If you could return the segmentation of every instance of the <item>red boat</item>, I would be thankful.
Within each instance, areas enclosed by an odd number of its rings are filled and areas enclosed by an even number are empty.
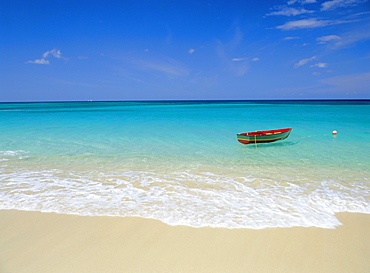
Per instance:
[[[281,129],[262,131],[258,131],[243,133],[237,134],[237,139],[240,143],[244,144],[257,143],[265,143],[272,142],[285,139],[288,137],[291,132],[292,128],[284,128],[286,129]]]

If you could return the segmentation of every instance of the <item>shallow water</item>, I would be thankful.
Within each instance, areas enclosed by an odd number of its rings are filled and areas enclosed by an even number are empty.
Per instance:
[[[76,102],[54,103],[0,103],[0,127],[2,132],[0,144],[0,209],[32,210],[82,215],[134,216],[157,219],[172,225],[186,225],[195,227],[260,228],[273,227],[310,226],[333,228],[340,224],[335,215],[339,211],[370,213],[370,101],[168,101],[164,102]],[[237,142],[236,134],[241,132],[282,128],[294,127],[288,139],[268,144],[244,145]],[[330,133],[334,130],[339,132],[335,137]]]

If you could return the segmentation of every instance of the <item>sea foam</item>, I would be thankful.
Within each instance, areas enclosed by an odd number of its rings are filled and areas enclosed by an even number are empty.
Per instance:
[[[333,228],[341,224],[334,214],[340,212],[353,212],[370,213],[370,205],[368,199],[370,190],[366,183],[356,182],[349,186],[333,181],[318,181],[314,187],[307,183],[292,183],[255,177],[251,175],[247,177],[230,177],[209,172],[197,173],[192,170],[185,170],[167,174],[148,171],[130,171],[110,173],[85,172],[81,173],[53,169],[35,172],[24,170],[15,173],[1,174],[0,209],[12,209],[70,214],[85,216],[116,216],[123,217],[132,216],[157,219],[171,225],[184,225],[194,227],[246,228],[259,229],[270,227],[291,227],[295,226],[310,227]]]

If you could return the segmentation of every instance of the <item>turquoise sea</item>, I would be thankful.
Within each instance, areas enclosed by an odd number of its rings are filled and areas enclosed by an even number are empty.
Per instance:
[[[335,216],[336,212],[351,212],[370,213],[370,100],[341,101],[176,101],[0,103],[0,209],[12,209],[81,215],[154,218],[171,225],[185,225],[193,227],[259,228],[292,226],[334,228],[341,224]],[[272,143],[243,145],[237,141],[236,134],[242,132],[284,128],[292,126],[293,130],[288,139]],[[332,135],[332,130],[338,130],[338,135]]]

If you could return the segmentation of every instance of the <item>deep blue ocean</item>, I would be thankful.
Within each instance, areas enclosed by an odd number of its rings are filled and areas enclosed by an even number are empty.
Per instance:
[[[340,224],[335,214],[339,212],[351,212],[370,213],[370,100],[341,101],[177,101],[0,103],[0,209],[11,209],[95,216],[140,217],[158,219],[170,225],[184,225],[195,227],[251,228],[258,229],[270,227],[311,227],[334,228]],[[236,134],[242,132],[284,128],[294,128],[288,139],[272,143],[243,145],[237,141]],[[332,135],[333,130],[337,131],[338,135]]]

